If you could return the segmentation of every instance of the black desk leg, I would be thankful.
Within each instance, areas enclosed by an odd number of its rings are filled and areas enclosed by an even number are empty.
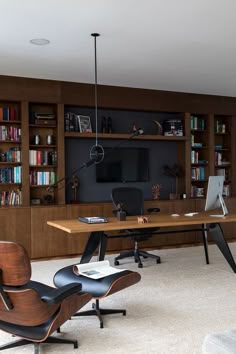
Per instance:
[[[234,272],[236,273],[236,265],[233,257],[227,242],[224,237],[223,231],[220,225],[218,224],[211,224],[209,230],[211,235],[213,239],[216,243],[218,247],[224,256],[228,263],[231,267]]]
[[[202,232],[203,238],[204,248],[205,252],[206,264],[209,264],[209,260],[208,247],[207,235],[207,231],[206,224],[203,224],[202,227]]]
[[[107,246],[107,238],[104,232],[100,232],[100,240],[98,254],[98,261],[100,261],[104,260]]]
[[[100,261],[104,260],[105,256],[106,249],[107,243],[107,237],[103,231],[99,232],[92,232],[89,237],[84,250],[80,263],[86,263],[90,261],[96,250],[98,247],[98,261]],[[99,299],[96,299],[94,303],[92,305],[92,310],[82,311],[77,312],[72,316],[79,316],[77,317],[86,316],[97,316],[99,320],[100,324],[100,328],[103,328],[103,315],[122,313],[124,317],[126,314],[126,310],[122,309],[101,309],[99,303]]]
[[[88,263],[91,259],[93,256],[97,248],[100,247],[101,241],[103,237],[103,232],[93,232],[91,233],[90,233],[89,237],[82,255],[80,263]]]

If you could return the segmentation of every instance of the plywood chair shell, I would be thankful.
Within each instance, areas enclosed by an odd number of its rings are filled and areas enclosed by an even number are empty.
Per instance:
[[[4,268],[4,272],[1,275],[1,283],[5,285],[12,286],[18,286],[26,284],[30,280],[31,276],[31,267],[30,260],[26,251],[23,246],[13,242],[1,241],[0,244],[0,255],[1,253],[0,262],[0,270]]]

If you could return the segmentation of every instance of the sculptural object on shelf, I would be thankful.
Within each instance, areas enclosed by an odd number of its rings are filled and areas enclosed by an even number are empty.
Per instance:
[[[161,185],[159,184],[154,184],[156,185],[152,185],[152,196],[154,200],[156,200],[160,199],[160,195]]]
[[[73,198],[71,202],[74,203],[78,203],[78,196],[77,196],[79,185],[79,180],[77,176],[75,175],[73,175],[71,181],[71,186],[72,190]]]
[[[164,165],[163,168],[163,174],[173,179],[173,181],[171,189],[172,189],[171,193],[169,193],[169,199],[180,199],[180,195],[178,192],[178,178],[183,176],[184,174],[182,166],[176,163],[172,165],[174,166],[166,165]]]

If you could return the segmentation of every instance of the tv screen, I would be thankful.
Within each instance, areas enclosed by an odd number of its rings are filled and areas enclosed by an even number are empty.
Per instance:
[[[145,148],[131,148],[104,148],[105,156],[104,154],[104,159],[100,164],[96,164],[96,182],[144,182],[149,181],[149,149]]]

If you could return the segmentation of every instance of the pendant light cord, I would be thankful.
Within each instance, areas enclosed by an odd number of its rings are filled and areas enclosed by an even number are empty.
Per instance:
[[[97,45],[96,40],[98,36],[101,36],[97,33],[93,33],[90,35],[94,37],[94,60],[95,66],[94,70],[95,76],[95,121],[96,129],[95,127],[96,133],[96,147],[98,144],[98,115],[97,110],[98,105],[97,94]]]
[[[103,160],[104,156],[104,150],[102,146],[98,144],[98,108],[97,89],[97,51],[96,40],[99,35],[100,37],[100,34],[96,33],[92,33],[91,36],[94,37],[94,53],[95,61],[94,59],[95,67],[95,71],[94,69],[95,75],[95,121],[96,129],[95,127],[96,133],[95,145],[90,149],[90,158],[96,162],[94,163],[99,163]]]

